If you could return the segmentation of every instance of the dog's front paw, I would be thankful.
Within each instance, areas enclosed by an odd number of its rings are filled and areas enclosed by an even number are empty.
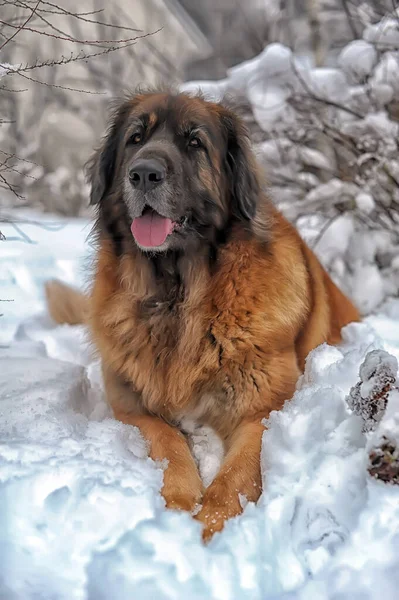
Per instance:
[[[167,470],[164,477],[164,485],[161,492],[165,500],[166,507],[170,509],[187,511],[193,513],[197,510],[198,512],[198,506],[202,499],[204,490],[202,482],[198,474],[195,472],[191,478],[183,478],[176,476],[172,476],[171,472]]]
[[[166,497],[163,492],[167,508],[175,510],[182,510],[193,513],[198,509],[199,503],[201,499],[201,494],[197,494],[193,495],[191,494],[181,495],[177,495],[177,494]]]
[[[205,542],[209,541],[215,533],[223,529],[225,521],[235,516],[239,515],[242,511],[242,507],[240,503],[238,493],[231,493],[221,485],[216,483],[211,485],[205,493],[202,503],[201,511],[194,517],[198,520],[203,523],[204,527],[202,533],[202,537]]]

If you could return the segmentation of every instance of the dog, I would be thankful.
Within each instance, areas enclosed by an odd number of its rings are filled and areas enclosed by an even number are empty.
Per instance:
[[[114,112],[105,139],[89,164],[91,203],[97,207],[97,219],[94,229],[98,246],[91,291],[86,295],[57,282],[48,282],[46,289],[49,311],[56,323],[87,323],[95,349],[101,358],[106,394],[116,419],[139,428],[149,445],[150,456],[156,460],[168,459],[162,491],[167,507],[193,512],[202,525],[204,541],[223,528],[225,520],[242,512],[240,495],[255,503],[261,494],[260,450],[265,419],[292,397],[309,352],[322,343],[339,344],[342,326],[360,319],[357,309],[337,287],[295,229],[270,202],[243,123],[230,107],[185,94],[159,91],[139,93],[125,99]],[[225,456],[219,472],[205,490],[185,437],[179,428],[186,417],[212,427],[224,442]]]

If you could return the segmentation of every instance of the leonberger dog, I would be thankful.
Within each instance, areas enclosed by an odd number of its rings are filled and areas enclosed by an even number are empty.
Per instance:
[[[338,288],[294,228],[273,205],[267,195],[243,122],[228,106],[181,93],[159,91],[134,94],[117,107],[102,145],[89,165],[91,200],[99,212],[95,226],[98,248],[91,291],[84,295],[57,282],[48,282],[47,293],[50,313],[57,322],[87,323],[93,344],[101,359],[107,397],[116,419],[139,428],[149,446],[150,456],[155,460],[167,459],[162,491],[167,507],[191,511],[202,524],[204,540],[223,528],[225,520],[242,512],[241,496],[254,503],[261,494],[260,450],[265,418],[292,397],[308,353],[323,342],[338,344],[342,326],[360,319],[357,310]],[[224,442],[225,456],[220,471],[206,490],[180,424],[187,418],[212,427]]]

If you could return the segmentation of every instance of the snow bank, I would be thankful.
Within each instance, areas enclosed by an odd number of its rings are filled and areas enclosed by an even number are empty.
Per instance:
[[[322,346],[311,353],[294,397],[280,412],[271,414],[263,439],[262,470],[265,490],[257,506],[247,505],[242,516],[228,522],[223,532],[216,535],[208,546],[201,544],[200,527],[189,515],[165,510],[160,491],[164,465],[152,462],[138,430],[114,420],[105,402],[99,368],[81,327],[55,327],[44,313],[36,313],[43,308],[41,284],[48,274],[81,284],[84,280],[84,241],[88,228],[84,221],[64,222],[62,232],[29,230],[36,247],[12,237],[11,226],[0,224],[9,241],[2,243],[0,297],[14,297],[14,303],[2,305],[0,365],[0,597],[8,600],[59,599],[127,600],[131,598],[258,600],[344,600],[395,600],[399,583],[399,486],[387,485],[369,476],[367,469],[368,454],[374,439],[362,432],[362,420],[348,409],[346,397],[359,378],[359,368],[368,352],[382,349],[399,358],[399,301],[393,301],[366,323],[347,326],[341,348]],[[209,431],[192,428],[191,444],[206,483],[211,480],[220,461],[221,445]],[[386,434],[397,417],[396,405],[390,406],[373,436]]]

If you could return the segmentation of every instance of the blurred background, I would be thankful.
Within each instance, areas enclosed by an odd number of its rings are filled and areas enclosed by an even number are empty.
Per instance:
[[[399,293],[399,163],[398,156],[399,108],[399,12],[393,0],[193,0],[0,0],[0,222],[14,221],[23,239],[20,211],[27,208],[71,218],[91,215],[83,167],[104,131],[110,100],[142,85],[172,84],[192,93],[200,89],[211,99],[232,96],[250,131],[255,150],[267,174],[271,198],[297,227],[338,283],[351,295],[365,315],[375,310],[384,300]]]

